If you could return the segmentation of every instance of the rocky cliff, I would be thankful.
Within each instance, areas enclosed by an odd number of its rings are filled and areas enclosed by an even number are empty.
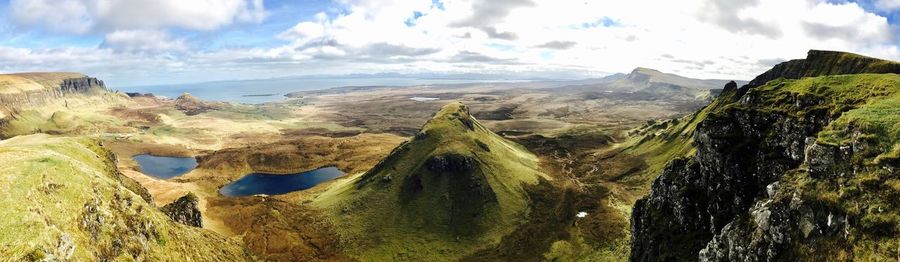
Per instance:
[[[41,105],[49,101],[74,94],[87,94],[94,91],[107,91],[105,84],[101,80],[78,73],[23,73],[19,74],[12,74],[0,75],[0,109],[11,110],[25,106],[36,106]]]
[[[710,107],[693,134],[693,143],[697,150],[695,156],[671,161],[653,184],[651,194],[635,204],[632,215],[632,261],[760,261],[806,259],[874,259],[895,257],[899,242],[900,205],[893,197],[900,193],[900,187],[895,187],[900,151],[900,79],[895,73],[900,73],[897,63],[838,52],[810,51],[808,59],[783,62],[739,89],[731,83]]]

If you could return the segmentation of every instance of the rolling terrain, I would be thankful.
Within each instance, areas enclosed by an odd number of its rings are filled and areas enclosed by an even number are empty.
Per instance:
[[[76,73],[29,73],[0,76],[0,163],[4,198],[0,255],[20,260],[370,261],[541,261],[772,260],[789,259],[885,260],[896,257],[899,216],[894,198],[900,152],[900,78],[900,66],[894,62],[839,52],[810,50],[807,58],[781,63],[749,82],[691,79],[643,68],[601,79],[392,87],[356,87],[294,93],[288,101],[255,105],[205,101],[186,93],[174,99],[112,91],[100,80]],[[250,173],[291,174],[322,168],[331,166],[347,174],[305,190],[275,195],[225,196],[218,190]],[[194,158],[197,168],[165,180],[146,174],[132,157],[144,155]]]

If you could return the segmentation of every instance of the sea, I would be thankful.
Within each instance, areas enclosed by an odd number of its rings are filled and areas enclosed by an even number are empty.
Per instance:
[[[395,77],[379,77],[365,78],[351,77],[345,78],[337,77],[331,78],[321,77],[313,78],[284,78],[249,80],[209,82],[186,84],[145,86],[136,86],[117,88],[112,88],[125,92],[151,93],[157,96],[162,96],[174,99],[184,93],[189,93],[204,100],[256,104],[281,101],[287,99],[285,95],[292,92],[303,91],[321,90],[338,87],[357,86],[411,86],[495,82],[510,82],[522,80],[438,79]]]

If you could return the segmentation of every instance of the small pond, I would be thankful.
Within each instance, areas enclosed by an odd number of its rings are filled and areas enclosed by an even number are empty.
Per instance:
[[[316,185],[345,175],[346,174],[334,167],[326,167],[310,171],[292,174],[276,174],[254,173],[249,174],[233,182],[222,187],[219,191],[222,195],[235,197],[244,196],[250,196],[259,194],[272,195],[284,194],[290,192],[308,189]]]
[[[420,102],[429,101],[439,100],[439,98],[431,97],[421,97],[415,96],[417,97],[412,97],[409,99]]]
[[[198,164],[195,158],[191,157],[171,157],[155,156],[147,154],[143,154],[132,157],[139,165],[142,172],[147,175],[162,179],[168,179],[182,175],[196,168]]]

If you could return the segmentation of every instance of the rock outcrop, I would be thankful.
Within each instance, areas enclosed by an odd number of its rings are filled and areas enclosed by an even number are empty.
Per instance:
[[[857,73],[885,73],[900,70],[896,63],[843,53],[810,50],[810,59],[785,62],[738,89],[730,82],[692,136],[697,152],[693,157],[671,161],[653,184],[651,194],[635,204],[632,214],[632,261],[766,261],[864,257],[865,251],[855,251],[870,245],[865,242],[881,236],[869,231],[867,227],[896,227],[896,221],[884,221],[882,216],[859,211],[860,205],[873,205],[872,197],[878,198],[881,191],[860,192],[832,197],[832,191],[819,192],[820,188],[858,186],[855,176],[883,176],[897,169],[891,164],[871,160],[878,156],[890,156],[892,146],[898,143],[888,130],[886,138],[873,138],[873,134],[886,134],[883,130],[853,130],[855,126],[881,126],[878,118],[854,118],[859,112],[845,116],[850,109],[873,110],[883,118],[892,109],[870,108],[872,104],[889,103],[900,90],[900,79],[895,75],[851,75]],[[866,222],[871,219],[882,219],[880,223]]]
[[[76,73],[25,73],[23,74],[16,74],[0,75],[0,108],[8,111],[27,106],[38,106],[46,103],[50,101],[74,94],[88,94],[94,91],[108,91],[102,80]]]
[[[202,227],[203,225],[201,213],[199,207],[199,201],[196,195],[189,193],[179,198],[173,202],[162,207],[161,210],[173,220],[183,224],[195,227]]]
[[[196,97],[188,93],[184,93],[175,100],[175,107],[187,115],[195,115],[199,114],[213,110],[217,110],[222,108],[222,104],[215,102],[207,102],[203,101]]]

